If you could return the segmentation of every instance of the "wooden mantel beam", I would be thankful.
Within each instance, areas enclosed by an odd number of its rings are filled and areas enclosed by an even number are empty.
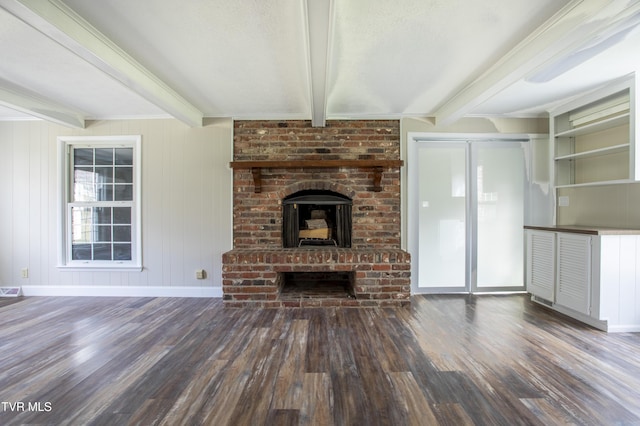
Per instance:
[[[384,167],[401,167],[405,164],[403,160],[377,160],[363,159],[361,160],[277,160],[233,161],[229,163],[230,167],[234,169],[267,168],[338,168],[342,167],[359,168]]]
[[[383,173],[385,168],[400,167],[404,165],[404,160],[296,160],[268,161],[264,161],[235,161],[228,163],[232,169],[250,169],[254,180],[254,192],[259,194],[262,190],[262,169],[289,169],[346,168],[366,168],[373,169],[374,173],[373,182],[373,192],[382,192],[381,182]]]

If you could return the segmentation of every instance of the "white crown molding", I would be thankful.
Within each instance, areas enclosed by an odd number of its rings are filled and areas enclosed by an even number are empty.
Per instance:
[[[630,5],[624,0],[615,0],[603,2],[602,0],[573,0],[526,38],[470,84],[463,88],[437,109],[434,115],[439,125],[447,125],[464,116],[475,107],[483,103],[521,79],[542,68],[558,61],[587,44],[596,37],[626,23],[640,12],[640,1]]]
[[[0,0],[0,6],[13,15],[79,56],[92,65],[179,120],[193,127],[202,127],[203,113],[123,50],[75,12],[59,0]]]

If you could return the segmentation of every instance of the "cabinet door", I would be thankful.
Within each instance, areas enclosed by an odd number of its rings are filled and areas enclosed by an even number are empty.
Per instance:
[[[588,315],[590,311],[591,267],[591,236],[562,233],[557,233],[557,242],[556,303]]]
[[[552,302],[554,301],[555,263],[555,233],[542,231],[528,230],[527,235],[527,291],[532,294]]]

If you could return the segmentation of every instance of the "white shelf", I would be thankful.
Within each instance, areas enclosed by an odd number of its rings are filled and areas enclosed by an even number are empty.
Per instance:
[[[603,155],[612,154],[628,151],[630,147],[630,143],[625,143],[627,144],[623,144],[587,151],[566,155],[555,157],[556,161],[566,160],[570,160],[584,158],[595,157]]]
[[[618,180],[602,181],[582,183],[576,184],[572,184],[556,185],[556,188],[560,189],[561,188],[567,188],[586,187],[601,186],[605,185],[620,184],[626,184],[634,182],[629,179],[620,179]]]
[[[565,137],[578,136],[586,134],[593,133],[629,123],[631,113],[627,112],[626,113],[582,126],[559,132],[555,134],[555,137]]]

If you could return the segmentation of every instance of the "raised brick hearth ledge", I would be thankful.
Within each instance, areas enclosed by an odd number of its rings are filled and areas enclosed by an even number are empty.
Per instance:
[[[349,306],[402,306],[410,303],[410,253],[399,249],[374,250],[362,249],[338,248],[321,248],[263,249],[235,249],[223,254],[223,299],[226,307],[254,307],[267,308],[290,307]],[[334,272],[353,272],[355,298],[332,298],[289,300],[281,300],[280,291],[283,284],[283,273],[292,272]]]

